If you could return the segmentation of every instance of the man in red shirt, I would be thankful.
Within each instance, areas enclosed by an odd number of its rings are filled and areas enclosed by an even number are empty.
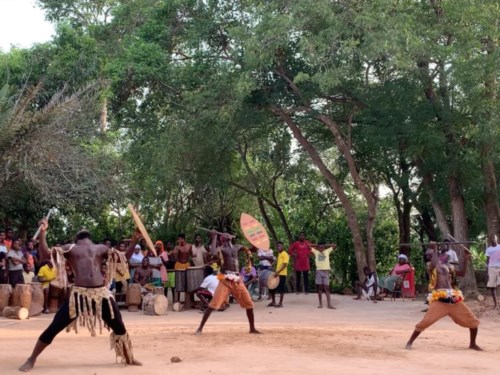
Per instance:
[[[293,258],[294,267],[296,275],[296,294],[300,294],[301,290],[301,276],[303,276],[304,291],[307,295],[309,292],[309,278],[310,262],[309,257],[311,253],[311,246],[310,242],[305,239],[305,233],[300,231],[299,235],[298,240],[293,243],[292,244],[289,249],[289,255]]]

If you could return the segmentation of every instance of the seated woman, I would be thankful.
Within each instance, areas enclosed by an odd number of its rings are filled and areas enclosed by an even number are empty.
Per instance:
[[[380,287],[386,290],[392,294],[398,287],[400,287],[403,280],[403,276],[407,273],[411,272],[412,268],[408,263],[408,259],[406,255],[400,253],[398,257],[398,262],[389,273],[389,276],[384,278],[380,278],[379,283],[380,281]]]

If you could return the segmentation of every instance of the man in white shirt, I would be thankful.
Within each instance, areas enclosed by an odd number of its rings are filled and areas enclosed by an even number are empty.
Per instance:
[[[202,240],[201,235],[197,234],[195,236],[194,243],[192,246],[192,261],[194,266],[196,267],[200,267],[206,265],[208,262],[208,252],[204,246],[202,242]]]
[[[202,303],[201,309],[204,310],[207,308],[209,303],[212,298],[215,291],[219,283],[219,281],[213,270],[209,265],[205,269],[205,274],[206,276],[203,281],[196,293],[197,297],[199,298]]]
[[[500,286],[500,246],[497,242],[497,238],[495,234],[490,236],[490,246],[486,250],[486,262],[488,266],[488,279],[487,288],[490,288],[494,303],[495,310],[497,306],[496,289],[499,284]]]
[[[273,253],[273,249],[264,250],[266,249],[258,249],[258,256],[260,263],[259,262],[259,267],[260,271],[265,269],[270,270],[272,266],[272,264],[276,259]]]

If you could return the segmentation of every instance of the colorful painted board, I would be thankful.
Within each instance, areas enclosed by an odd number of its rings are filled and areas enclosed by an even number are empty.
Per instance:
[[[246,239],[254,246],[259,249],[263,249],[268,250],[270,247],[270,242],[269,237],[266,230],[262,224],[253,217],[245,213],[241,213],[240,222],[241,229]]]
[[[129,204],[128,207],[131,212],[132,215],[135,223],[140,232],[145,240],[148,247],[153,253],[156,257],[157,255],[155,248],[151,239],[148,234],[148,233],[141,220],[138,213],[135,210],[131,204]]]

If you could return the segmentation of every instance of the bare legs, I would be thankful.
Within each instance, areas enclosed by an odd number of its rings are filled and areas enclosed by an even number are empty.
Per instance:
[[[35,363],[37,358],[49,344],[46,344],[39,340],[36,343],[32,353],[25,363],[19,368],[19,371],[26,372],[30,371],[33,367]]]
[[[198,336],[202,334],[202,331],[206,322],[210,316],[214,309],[209,306],[205,311],[201,320],[200,325],[195,333]],[[249,323],[250,329],[249,333],[255,334],[259,334],[262,332],[260,332],[255,328],[254,317],[254,313],[252,308],[248,309],[246,309],[246,312]]]
[[[327,285],[320,285],[318,284],[316,285],[318,292],[319,305],[318,308],[323,308],[322,297],[323,290],[326,296],[327,304],[327,308],[330,309],[335,309],[331,303],[331,300],[329,286]]]
[[[478,332],[478,328],[471,328],[470,331],[470,342],[469,349],[480,351],[482,351],[482,350],[476,343],[476,339]],[[409,340],[406,345],[406,346],[407,351],[412,349],[412,344],[417,337],[419,336],[421,332],[415,330],[412,334]]]
[[[494,305],[495,310],[497,307],[497,302],[496,291],[496,287],[494,288],[490,288],[491,290],[491,294],[493,299]]]
[[[49,313],[48,305],[49,295],[49,288],[44,288],[43,291],[44,300],[43,313]]]

